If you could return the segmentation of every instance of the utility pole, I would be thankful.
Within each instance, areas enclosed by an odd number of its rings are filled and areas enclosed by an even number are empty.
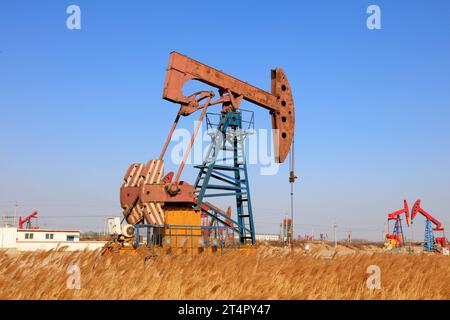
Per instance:
[[[295,180],[299,177],[295,176],[294,170],[295,166],[294,165],[294,161],[295,157],[294,156],[295,152],[294,151],[294,140],[293,138],[290,153],[290,171],[289,175],[291,206],[291,230],[292,234],[291,249],[293,249],[294,229],[294,184]]]
[[[336,249],[337,247],[337,238],[336,231],[337,227],[336,223],[336,219],[335,217],[333,226],[334,236],[334,245]]]

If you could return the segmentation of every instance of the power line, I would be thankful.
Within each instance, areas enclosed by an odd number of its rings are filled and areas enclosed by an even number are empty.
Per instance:
[[[382,228],[373,229],[360,227],[362,228],[360,228],[352,226],[348,226],[344,227],[341,227],[337,230],[346,231],[351,228],[353,231],[375,231],[379,232]],[[316,224],[302,224],[298,223],[294,226],[301,227],[305,227],[324,228],[333,228],[333,224],[328,225]],[[278,225],[281,223],[277,222],[259,222],[257,221],[258,224],[271,225]]]
[[[72,218],[104,218],[113,216],[115,214],[111,214],[109,215],[89,215],[85,216],[73,215],[65,216],[67,215],[57,216],[40,216],[39,219],[46,219],[51,218],[49,219],[54,219],[59,218],[57,219]]]

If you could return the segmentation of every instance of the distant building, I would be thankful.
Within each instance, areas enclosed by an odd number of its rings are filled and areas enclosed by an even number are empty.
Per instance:
[[[0,228],[0,248],[5,249],[16,249],[20,251],[25,251],[48,250],[63,248],[70,251],[89,249],[94,250],[103,247],[105,241],[80,241],[80,231],[74,230],[37,229],[20,229],[8,227]]]
[[[276,234],[255,234],[255,238],[258,242],[258,240],[263,241],[279,241],[280,239],[280,235]]]
[[[79,241],[80,237],[80,231],[74,230],[58,230],[48,229],[50,230],[44,229],[17,229],[17,242],[25,242],[29,243],[40,242],[58,242],[75,241]]]

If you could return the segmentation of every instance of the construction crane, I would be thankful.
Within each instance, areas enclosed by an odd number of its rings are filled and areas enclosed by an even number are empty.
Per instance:
[[[390,249],[397,247],[403,247],[404,245],[405,239],[402,225],[402,221],[401,217],[404,213],[408,227],[410,226],[410,222],[409,209],[408,204],[406,200],[404,200],[404,207],[401,209],[394,212],[388,214],[388,230],[386,236],[386,246]],[[394,221],[394,225],[393,232],[389,234],[389,225],[391,221]]]
[[[441,222],[435,218],[421,207],[421,201],[420,199],[415,202],[412,210],[411,217],[411,224],[418,213],[424,216],[426,220],[425,223],[424,244],[423,245],[424,250],[430,252],[435,251],[439,251],[439,248],[446,248],[448,245],[448,241],[445,236],[444,228],[442,226]],[[441,233],[441,236],[435,237],[434,231]],[[434,229],[431,224],[434,224]]]
[[[158,159],[149,160],[146,164],[134,163],[127,170],[120,191],[120,200],[126,222],[135,226],[138,238],[141,227],[151,227],[153,231],[147,231],[147,240],[157,234],[158,243],[171,244],[181,237],[184,246],[192,248],[205,241],[201,238],[202,216],[211,220],[206,227],[204,222],[203,227],[224,229],[236,235],[241,244],[255,244],[255,234],[249,181],[243,145],[244,140],[249,133],[248,129],[253,126],[253,112],[247,120],[243,118],[246,111],[239,108],[243,100],[268,110],[272,124],[275,162],[281,163],[286,159],[293,141],[295,121],[294,104],[290,85],[282,69],[278,68],[271,70],[271,93],[265,91],[179,53],[171,51],[162,98],[181,105]],[[174,131],[181,117],[189,116],[197,111],[201,111],[198,122],[177,171],[164,179],[164,157]],[[202,164],[194,167],[198,170],[197,180],[192,184],[180,179],[186,161],[204,118],[212,140]],[[218,98],[214,99],[216,95],[213,91],[200,91],[187,96],[183,95],[183,87],[189,80],[196,80],[217,89]],[[216,198],[234,197],[235,212],[231,213],[231,209],[223,210],[213,203]],[[221,113],[206,113],[209,107],[221,104]],[[215,122],[211,120],[214,115],[219,119]],[[292,169],[290,180],[295,180]]]
[[[38,211],[35,211],[23,219],[22,218],[20,215],[19,220],[19,229],[38,229],[38,227],[36,226],[32,226],[32,219],[37,219]]]

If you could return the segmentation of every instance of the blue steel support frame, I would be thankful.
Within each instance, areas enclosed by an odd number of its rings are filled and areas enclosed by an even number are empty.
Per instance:
[[[396,220],[394,227],[393,234],[398,237],[400,233],[402,241],[402,243],[400,244],[400,248],[401,247],[405,246],[406,239],[405,239],[402,226],[401,219],[402,218],[398,218],[398,220]]]
[[[249,185],[245,153],[243,149],[243,140],[245,136],[245,132],[242,127],[242,116],[241,112],[233,112],[229,110],[221,114],[219,122],[215,128],[216,136],[212,140],[207,156],[202,165],[195,166],[199,171],[194,187],[196,189],[197,201],[197,209],[200,209],[203,204],[211,210],[201,210],[206,214],[219,223],[230,227],[225,221],[231,221],[231,227],[238,232],[241,245],[248,243],[254,244],[256,243]],[[237,221],[231,218],[225,216],[220,212],[208,205],[206,198],[228,197],[233,196],[236,202],[237,216]],[[217,164],[220,151],[224,156],[219,160],[228,161],[233,160],[231,165]],[[208,193],[208,190],[218,190],[222,192]],[[232,154],[232,158],[226,157],[227,152]],[[253,113],[252,115],[249,127],[253,124]],[[213,127],[212,123],[207,123],[207,126]]]
[[[432,227],[431,222],[430,220],[426,220],[425,225],[424,243],[423,246],[424,251],[432,252],[436,250],[435,243],[435,241]]]

